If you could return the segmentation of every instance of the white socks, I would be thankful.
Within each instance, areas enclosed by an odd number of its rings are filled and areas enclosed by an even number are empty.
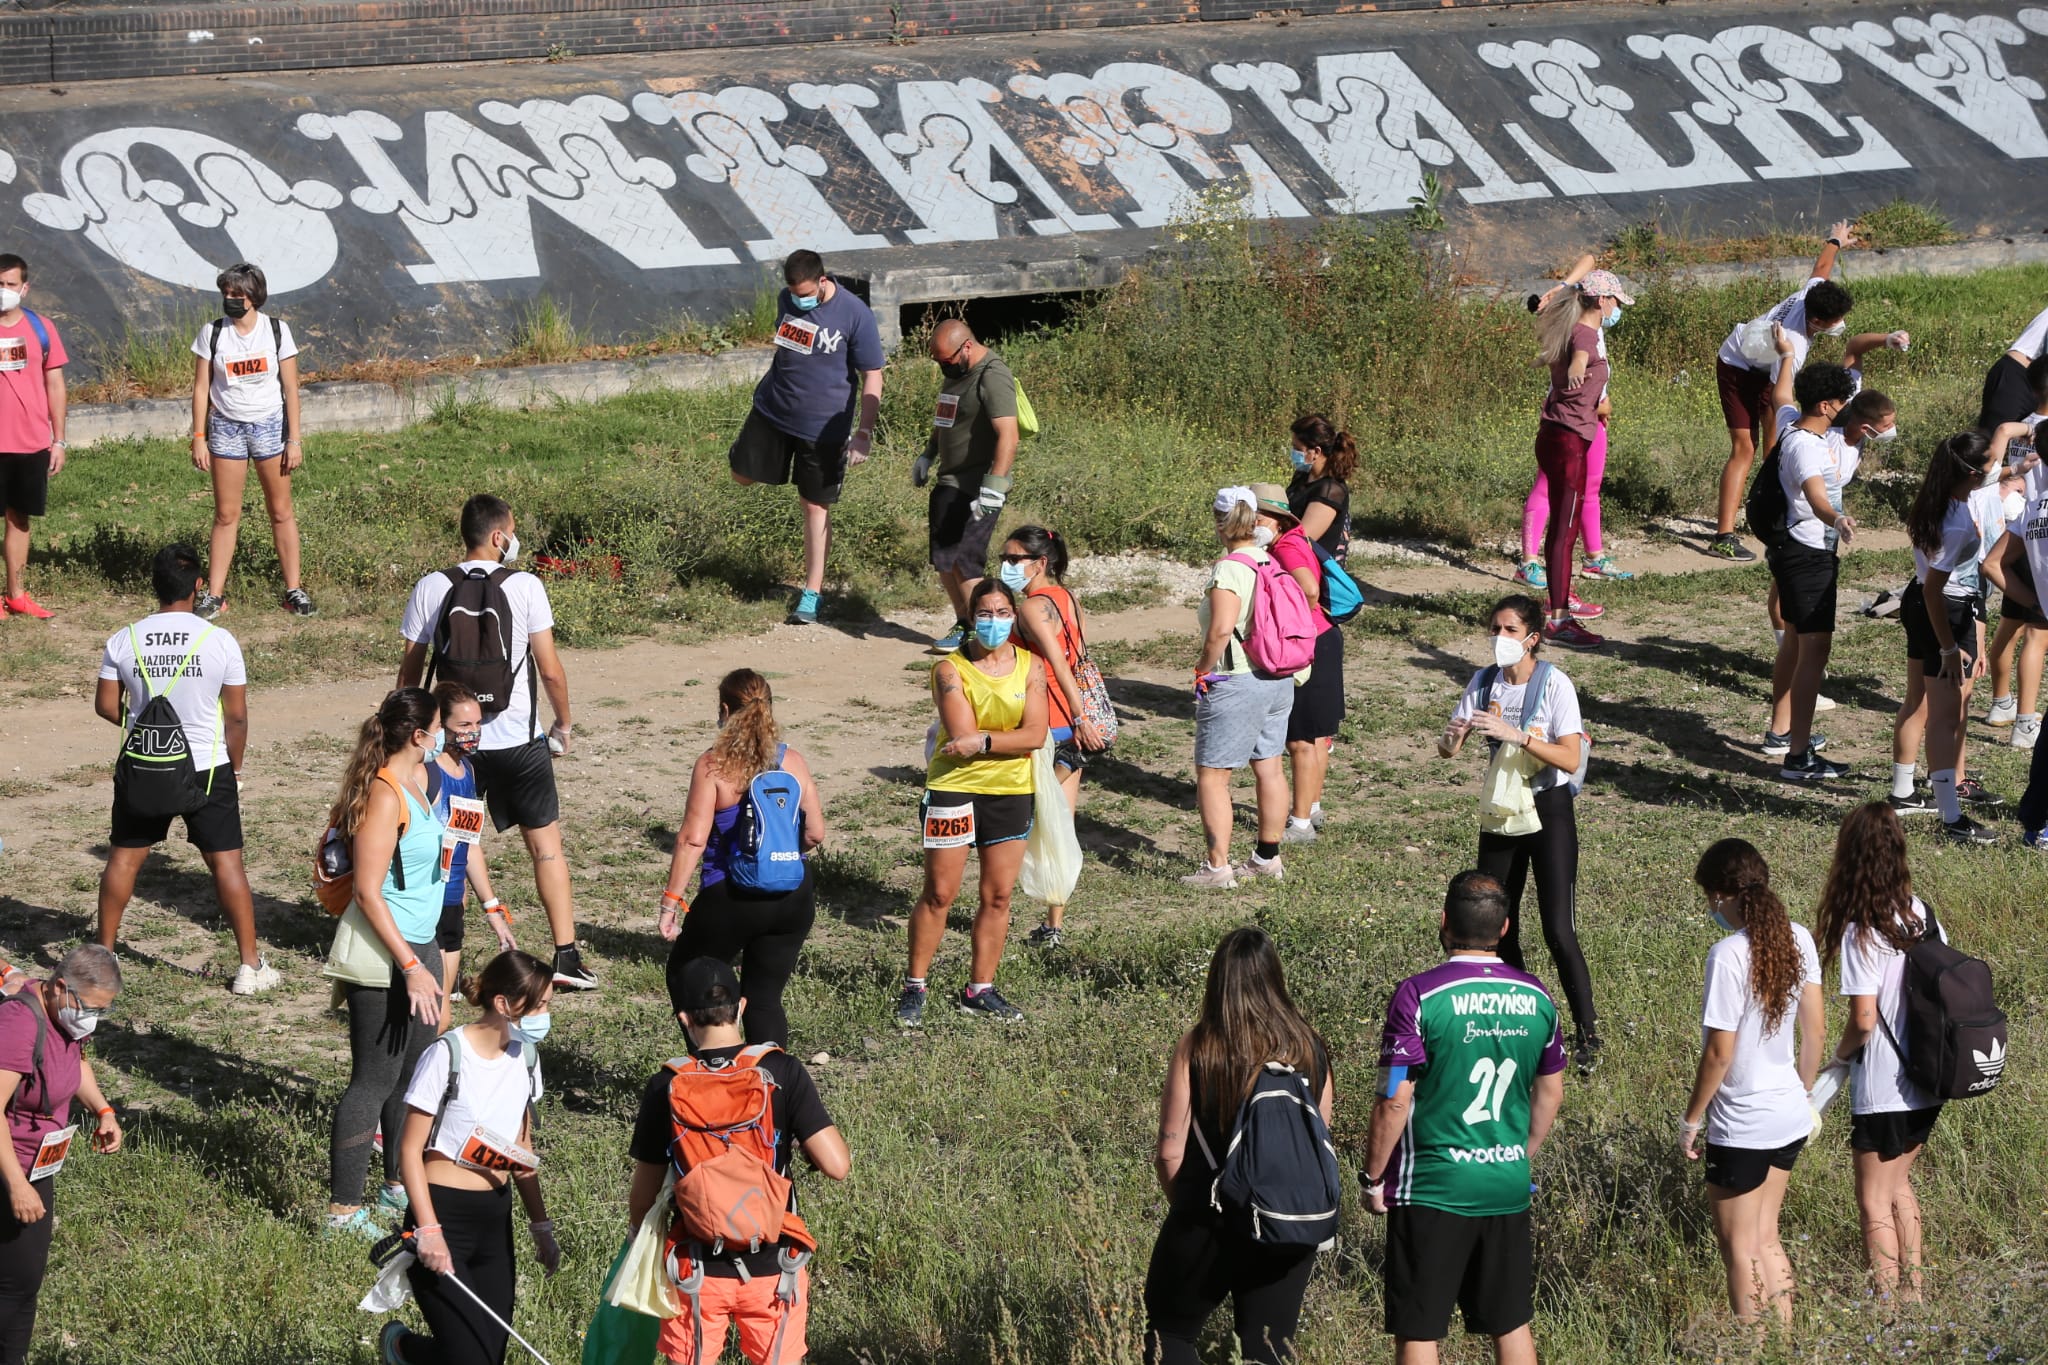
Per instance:
[[[1930,782],[1943,820],[1952,825],[1963,818],[1957,790],[1956,770],[1952,768],[1931,773]]]
[[[1915,765],[1911,763],[1892,765],[1891,795],[1900,799],[1910,798],[1914,792]]]
[[[1299,828],[1304,829],[1313,828],[1312,818],[1299,818],[1289,815],[1287,825],[1291,828]]]

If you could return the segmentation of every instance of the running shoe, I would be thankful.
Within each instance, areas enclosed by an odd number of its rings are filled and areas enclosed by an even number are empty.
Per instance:
[[[1545,568],[1541,560],[1531,559],[1520,564],[1513,576],[1515,581],[1535,589],[1547,589],[1547,577]]]
[[[1582,575],[1589,578],[1613,581],[1631,581],[1635,574],[1616,565],[1611,555],[1603,554],[1597,557],[1584,561],[1581,570]]]
[[[1597,620],[1604,615],[1604,607],[1583,601],[1574,593],[1569,599],[1568,611],[1572,619],[1579,621]]]
[[[2002,728],[2014,725],[2018,716],[2016,697],[2009,696],[1995,699],[1985,717],[1985,724],[1995,728]]]
[[[1575,1033],[1574,1062],[1581,1076],[1590,1076],[1598,1067],[1604,1045],[1596,1033]]]
[[[902,990],[894,1010],[894,1020],[899,1029],[912,1030],[921,1028],[927,993],[927,988],[906,985]]]
[[[1821,757],[1810,748],[1796,759],[1788,758],[1779,770],[1781,779],[1789,781],[1814,782],[1834,780],[1848,776],[1849,770],[1846,766],[1833,763]]]
[[[1284,880],[1285,872],[1282,859],[1277,856],[1269,860],[1261,858],[1255,854],[1243,862],[1236,865],[1233,870],[1238,878]]]
[[[1996,831],[1977,822],[1966,815],[1954,822],[1943,822],[1944,835],[1952,841],[1969,846],[1993,846],[2000,840]]]
[[[1862,615],[1874,619],[1888,619],[1897,615],[1903,604],[1903,593],[1895,593],[1889,590],[1881,590],[1873,600],[1862,609]]]
[[[1789,736],[1767,731],[1763,737],[1761,752],[1768,757],[1781,757],[1790,753]],[[1809,736],[1809,747],[1814,752],[1825,752],[1829,742],[1825,735],[1814,733]]]
[[[310,596],[303,588],[294,588],[283,592],[281,599],[281,606],[295,616],[306,618],[317,615],[317,608]]]
[[[2041,731],[2042,721],[2039,715],[2020,717],[2013,726],[2010,741],[2011,747],[2023,750],[2031,750],[2035,748]]]
[[[1901,816],[1937,813],[1938,805],[1922,790],[1917,788],[1910,796],[1902,797],[1895,794],[1888,795],[1887,800],[1894,814]]]
[[[254,995],[269,991],[281,983],[281,974],[268,964],[266,955],[259,954],[258,964],[253,967],[245,963],[238,967],[230,986],[231,993],[242,996]]]
[[[1008,1002],[992,985],[978,992],[968,989],[963,991],[957,1003],[960,1012],[973,1017],[992,1019],[1005,1024],[1017,1024],[1025,1021],[1024,1012]]]
[[[386,1213],[404,1214],[409,1207],[409,1194],[403,1185],[380,1184],[376,1207],[379,1212]]]
[[[1318,831],[1312,821],[1297,822],[1290,819],[1282,834],[1281,843],[1286,844],[1303,844],[1313,842],[1318,838]]]
[[[1816,694],[1814,708],[1817,713],[1836,709],[1837,703],[1831,698],[1823,694]]]
[[[225,596],[217,596],[204,588],[200,588],[195,595],[193,613],[204,620],[214,620],[225,611],[227,603]]]
[[[1313,807],[1309,818],[1312,826],[1319,831],[1325,824],[1325,813],[1319,801]]]
[[[380,1240],[386,1234],[368,1207],[359,1207],[345,1215],[327,1214],[323,1230],[324,1235],[331,1237],[357,1237],[373,1241]]]
[[[53,613],[39,604],[26,592],[17,596],[4,598],[4,607],[9,614],[44,620],[50,619]]]
[[[1988,809],[1995,809],[2005,804],[2004,799],[1990,792],[1974,777],[1966,777],[1957,783],[1957,794],[1960,802]]]
[[[816,625],[818,620],[819,592],[806,590],[801,593],[797,602],[786,619],[786,624],[801,625]]]
[[[1604,638],[1588,631],[1576,621],[1568,619],[1565,621],[1546,625],[1543,634],[1545,640],[1562,648],[1577,650],[1599,649],[1605,642]]]
[[[401,1322],[392,1320],[386,1322],[380,1331],[377,1342],[379,1365],[412,1365],[403,1350],[403,1341],[413,1333]]]
[[[1063,936],[1061,927],[1048,924],[1041,924],[1027,935],[1027,944],[1045,950],[1051,950],[1063,945]]]
[[[1182,884],[1197,888],[1228,889],[1235,888],[1237,884],[1236,870],[1233,866],[1211,867],[1205,864],[1197,872],[1182,876]]]
[[[555,985],[577,990],[599,990],[599,983],[581,962],[579,949],[572,945],[566,948],[558,947],[553,956],[553,981]]]
[[[1753,562],[1758,556],[1744,544],[1738,533],[1729,532],[1716,534],[1706,547],[1707,554],[1734,562]]]
[[[2023,833],[2021,841],[2023,847],[2039,852],[2048,852],[2048,830],[2032,830]]]
[[[954,628],[948,633],[931,641],[931,649],[936,652],[951,653],[961,648],[969,629],[965,623],[956,622]]]

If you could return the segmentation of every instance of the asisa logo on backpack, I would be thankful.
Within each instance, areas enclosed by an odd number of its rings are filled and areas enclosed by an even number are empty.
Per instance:
[[[1210,1150],[1197,1122],[1193,1127],[1197,1142],[1215,1175],[1210,1202],[1258,1245],[1328,1247],[1337,1237],[1340,1174],[1332,1140],[1310,1088],[1309,1078],[1280,1062],[1266,1062],[1238,1113],[1221,1163]]]
[[[198,810],[210,796],[213,773],[210,764],[207,783],[201,784],[181,719],[167,693],[188,670],[212,628],[202,629],[190,650],[170,670],[160,690],[147,667],[133,627],[129,631],[137,671],[149,698],[128,728],[113,772],[117,796],[124,810],[146,819],[188,815]]]
[[[1924,936],[1906,952],[1902,985],[1904,1000],[1904,1040],[1898,1039],[1879,1011],[1881,1030],[1903,1061],[1907,1079],[1940,1101],[1980,1096],[1997,1088],[2007,1061],[2007,1016],[1995,1003],[1989,966],[1942,942],[1930,907]]]
[[[735,826],[728,874],[737,886],[752,891],[781,894],[798,889],[806,875],[801,844],[803,818],[801,782],[782,768],[787,745],[779,747],[775,767],[756,775],[744,794]]]
[[[1313,611],[1300,585],[1292,576],[1269,558],[1262,561],[1240,552],[1227,557],[1252,569],[1256,582],[1248,633],[1236,636],[1255,672],[1268,679],[1291,676],[1312,664],[1317,630]]]
[[[459,682],[476,694],[483,716],[488,719],[504,711],[511,702],[518,669],[511,661],[513,610],[502,583],[516,570],[502,566],[494,571],[455,568],[443,571],[450,582],[433,639],[432,656],[425,685],[431,687],[436,679]]]

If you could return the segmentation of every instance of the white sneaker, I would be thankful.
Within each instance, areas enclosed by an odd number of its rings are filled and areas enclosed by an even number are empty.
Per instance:
[[[2015,749],[2030,750],[2035,748],[2041,732],[2042,722],[2040,715],[2019,717],[2013,726],[2010,743]]]
[[[1234,870],[1239,877],[1260,878],[1267,878],[1275,880],[1284,880],[1284,868],[1281,858],[1277,857],[1269,860],[1260,858],[1255,853],[1241,864],[1235,865]]]
[[[2013,725],[2018,717],[2016,697],[2008,696],[1995,699],[1984,719],[1989,726],[2001,728]]]
[[[1817,713],[1836,709],[1837,704],[1833,699],[1824,695],[1816,694],[1814,708]]]
[[[230,987],[231,993],[246,996],[267,992],[280,984],[282,975],[269,965],[265,956],[259,955],[258,964],[254,967],[244,964],[238,967]]]
[[[1182,876],[1181,882],[1192,887],[1218,889],[1229,889],[1237,886],[1236,871],[1232,866],[1212,867],[1205,863],[1197,873]]]

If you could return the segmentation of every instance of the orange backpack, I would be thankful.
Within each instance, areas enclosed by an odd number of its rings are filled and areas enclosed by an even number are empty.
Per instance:
[[[816,1244],[800,1216],[793,1209],[793,1183],[775,1170],[778,1136],[772,1111],[777,1084],[759,1062],[778,1049],[773,1043],[748,1047],[728,1062],[708,1065],[693,1056],[670,1060],[671,1163],[677,1173],[674,1194],[677,1210],[671,1241],[693,1259],[718,1256],[728,1249],[751,1252],[775,1242],[812,1251]]]
[[[354,897],[354,878],[352,840],[330,824],[316,849],[313,864],[313,890],[316,900],[329,915],[338,917],[346,912]],[[388,784],[400,799],[400,815],[397,829],[399,841],[403,839],[409,825],[410,806],[398,781],[388,768],[380,767],[374,777]],[[405,890],[403,869],[399,849],[394,846],[391,872],[399,890]]]

